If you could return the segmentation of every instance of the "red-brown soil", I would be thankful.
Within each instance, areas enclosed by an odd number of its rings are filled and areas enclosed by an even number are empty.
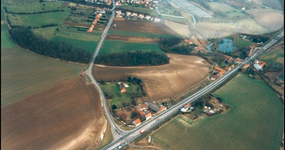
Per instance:
[[[156,23],[141,21],[129,21],[125,20],[127,21],[114,21],[114,25],[115,23],[117,25],[116,29],[111,29],[114,30],[123,31],[138,32],[149,33],[166,34],[170,34],[177,35],[177,33],[176,33],[165,25],[161,23]]]
[[[95,87],[86,85],[80,77],[62,84],[42,93],[32,96],[22,101],[9,106],[1,110],[1,148],[5,150],[38,150],[42,149],[59,150],[73,150],[86,149],[92,147],[97,147],[100,143],[101,130],[105,129],[106,123],[102,113],[102,109],[99,95]]]
[[[158,43],[159,41],[159,39],[158,38],[154,38],[140,37],[123,36],[120,35],[109,35],[105,38],[108,40],[114,40],[125,41],[130,42],[145,43]]]
[[[151,66],[129,67],[119,67],[99,65],[95,65],[94,70],[94,75],[97,80],[121,80],[126,78],[130,76],[135,77],[141,78],[143,80],[144,88],[147,94],[147,99],[151,101],[155,100],[159,100],[174,96],[181,93],[186,89],[198,83],[204,79],[209,75],[210,69],[210,64],[203,59],[199,57],[195,56],[191,56],[172,54],[167,54],[170,58],[170,63],[165,65],[157,66]]]

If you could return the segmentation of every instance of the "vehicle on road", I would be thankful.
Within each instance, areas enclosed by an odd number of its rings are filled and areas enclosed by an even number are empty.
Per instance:
[[[145,130],[141,130],[140,132],[141,134],[145,133]]]

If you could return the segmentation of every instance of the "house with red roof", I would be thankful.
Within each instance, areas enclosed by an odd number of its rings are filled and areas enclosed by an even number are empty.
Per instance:
[[[133,123],[135,126],[139,126],[141,124],[141,120],[139,118],[135,120],[134,119]]]
[[[149,113],[145,115],[146,120],[150,119],[152,116],[152,115],[153,114]]]

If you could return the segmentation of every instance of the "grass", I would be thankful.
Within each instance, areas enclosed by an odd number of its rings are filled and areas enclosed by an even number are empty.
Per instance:
[[[32,29],[32,30],[35,34],[40,35],[48,39],[52,39],[50,38],[54,37],[54,34],[56,30],[58,27],[48,27],[46,28],[42,28]]]
[[[174,35],[166,34],[161,34],[147,33],[137,32],[123,31],[109,30],[108,33],[110,35],[120,35],[127,36],[142,37],[157,38],[170,37],[174,37]]]
[[[112,98],[108,100],[110,106],[116,105],[118,108],[123,107],[122,103],[125,102],[131,104],[131,100],[132,100],[131,96],[133,95],[138,96],[142,96],[142,91],[139,85],[138,84],[128,83],[130,82],[125,82],[125,83],[130,86],[126,88],[127,90],[127,92],[126,93],[122,93],[120,92],[120,88],[117,82],[109,82],[105,84],[101,84],[101,88],[103,89],[104,93],[105,93],[112,96]]]
[[[51,39],[54,41],[64,42],[70,45],[78,48],[82,48],[82,49],[87,51],[91,53],[93,53],[93,52],[95,49],[97,45],[97,43],[93,41],[87,41],[75,39],[62,37],[58,36],[56,36]]]
[[[3,4],[1,2],[1,21],[4,20],[5,20],[5,13],[3,8]]]
[[[25,98],[31,95],[41,92],[50,88],[65,81],[69,80],[78,76],[81,70],[85,69],[85,65],[77,64],[72,64],[38,55],[23,49],[19,48],[1,48],[1,73],[2,71],[1,80],[1,108],[8,106]]]
[[[155,143],[163,149],[170,149],[181,150],[185,149],[206,150],[226,150],[230,149],[247,150],[274,150],[279,149],[283,131],[283,108],[279,99],[276,94],[266,83],[261,80],[253,80],[243,74],[238,74],[236,77],[219,90],[214,94],[224,99],[224,101],[233,107],[229,111],[210,118],[208,117],[194,121],[194,122],[182,120],[177,116],[152,134]]]
[[[239,49],[251,46],[253,43],[253,42],[240,38],[237,38],[235,42],[235,46],[238,51]]]
[[[8,18],[13,26],[21,26],[30,27],[28,26],[35,27],[40,27],[44,25],[55,24],[61,24],[70,12],[66,11],[62,11],[64,12],[52,12],[48,13],[36,14],[20,15],[8,14]]]
[[[1,29],[1,49],[4,48],[11,48],[16,47],[16,45],[10,38],[10,36],[7,30],[2,31]],[[2,26],[1,27],[2,29]]]
[[[133,51],[137,50],[150,51],[154,51],[162,53],[165,53],[160,49],[158,44],[148,43],[137,43],[125,42],[119,41],[105,40],[105,41],[99,53],[100,54],[108,54],[125,51]]]
[[[129,5],[125,5],[123,6],[119,6],[118,9],[123,9],[136,12],[141,13],[148,14],[154,16],[159,16],[155,9],[152,9],[140,7],[134,7]]]
[[[284,48],[283,48],[280,46],[277,47],[270,51],[260,56],[260,59],[264,61],[272,64],[279,63],[283,65],[284,65]]]
[[[71,27],[70,28],[64,27],[60,27],[59,30],[59,32],[55,34],[58,36],[66,38],[79,39],[77,40],[99,42],[100,38],[101,38],[102,32],[98,31],[95,31],[91,33],[86,32],[82,31],[78,31],[77,28]]]
[[[109,121],[107,127],[105,134],[104,133],[104,137],[100,145],[97,149],[98,150],[102,149],[102,148],[112,142],[113,138],[111,129]]]
[[[34,3],[28,3],[24,4],[8,5],[6,7],[8,12],[19,13],[31,13],[47,11],[62,10],[64,9],[60,6],[62,6],[63,2],[45,2],[41,3],[38,2]]]

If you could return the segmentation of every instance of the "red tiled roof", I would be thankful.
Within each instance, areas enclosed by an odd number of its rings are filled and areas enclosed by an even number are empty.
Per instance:
[[[134,124],[136,125],[141,123],[141,121],[138,117],[138,119],[134,120]]]

